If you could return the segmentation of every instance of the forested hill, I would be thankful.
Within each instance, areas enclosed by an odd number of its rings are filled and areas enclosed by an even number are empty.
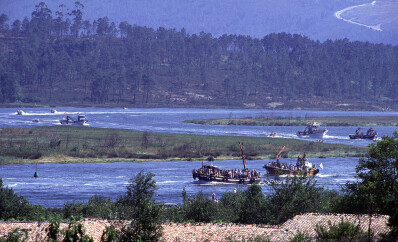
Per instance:
[[[349,104],[363,109],[396,108],[398,99],[398,47],[394,46],[364,42],[351,42],[346,39],[321,42],[311,40],[305,36],[282,33],[270,34],[260,39],[239,35],[223,35],[217,38],[208,33],[188,34],[183,30],[161,28],[153,29],[122,22],[116,24],[106,17],[91,21],[85,20],[82,12],[83,6],[78,3],[70,12],[52,11],[44,3],[40,3],[33,12],[31,17],[9,23],[6,14],[0,15],[0,103],[66,105],[83,105],[190,106],[204,106],[304,108],[345,107]]]

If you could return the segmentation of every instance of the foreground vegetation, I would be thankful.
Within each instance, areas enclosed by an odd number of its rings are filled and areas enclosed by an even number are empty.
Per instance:
[[[94,196],[86,203],[80,202],[66,203],[62,209],[47,209],[37,205],[30,205],[28,201],[22,197],[15,194],[12,189],[3,186],[3,182],[0,178],[0,219],[6,220],[67,221],[84,218],[95,218],[125,220],[132,221],[120,231],[108,229],[105,234],[115,238],[107,241],[129,241],[133,240],[156,241],[161,237],[161,222],[204,222],[258,224],[280,224],[299,214],[311,212],[324,213],[336,213],[367,214],[371,217],[376,213],[389,215],[389,224],[391,231],[384,239],[389,242],[398,239],[398,199],[398,133],[394,133],[394,137],[385,137],[375,145],[371,144],[367,159],[361,158],[357,166],[356,171],[359,180],[355,182],[347,182],[340,192],[326,190],[316,185],[316,180],[312,177],[295,177],[282,180],[276,179],[267,181],[272,189],[271,193],[264,196],[261,187],[255,184],[251,185],[245,190],[241,190],[236,193],[232,192],[224,192],[218,201],[209,198],[209,196],[200,192],[192,197],[188,197],[184,189],[182,193],[183,203],[175,207],[167,207],[156,203],[153,197],[155,193],[156,186],[151,173],[140,172],[130,180],[126,193],[120,196],[116,201],[100,196]],[[374,239],[370,230],[365,233],[351,224],[342,221],[340,224],[326,228],[317,226],[316,231],[320,240],[344,240],[349,238],[360,241],[366,239],[370,241]],[[299,233],[294,238],[308,239],[305,234]],[[72,230],[71,235],[80,233],[79,226]],[[56,227],[57,221],[50,230],[58,233]]]
[[[338,116],[334,117],[255,117],[235,118],[213,119],[202,119],[190,120],[184,121],[189,123],[211,125],[235,125],[258,126],[304,126],[308,123],[314,121],[324,126],[353,126],[358,127],[365,126],[369,127],[376,126],[398,126],[398,116]]]
[[[138,161],[182,159],[186,160],[197,159],[206,159],[210,157],[218,159],[240,159],[240,153],[238,142],[244,142],[244,151],[248,159],[273,158],[283,145],[287,147],[281,157],[294,157],[305,152],[312,157],[330,157],[363,156],[367,151],[367,147],[358,147],[343,145],[312,142],[290,139],[222,136],[209,136],[182,134],[172,134],[141,132],[126,130],[107,129],[86,127],[60,126],[24,128],[0,128],[0,164],[48,162],[69,162],[122,161]]]

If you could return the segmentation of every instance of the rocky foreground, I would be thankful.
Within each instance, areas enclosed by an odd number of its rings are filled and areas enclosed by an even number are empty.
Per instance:
[[[363,231],[367,231],[369,224],[369,216],[365,215],[329,214],[320,214],[310,213],[308,214],[298,215],[281,225],[274,226],[266,225],[249,225],[227,224],[189,223],[182,224],[168,223],[163,223],[163,240],[168,241],[222,241],[241,240],[255,237],[259,235],[268,238],[272,241],[288,241],[299,231],[307,232],[310,237],[316,237],[315,228],[317,224],[327,226],[329,220],[333,225],[343,220],[352,222],[360,226]],[[29,241],[45,241],[49,223],[29,222],[0,222],[0,238],[17,228],[23,229],[27,229],[29,234]],[[79,222],[84,225],[86,234],[93,237],[94,241],[100,241],[104,228],[112,225],[119,229],[124,224],[114,221],[91,219],[85,219]],[[376,237],[382,233],[386,233],[390,230],[387,225],[388,216],[380,215],[373,215],[371,223],[371,228]],[[66,223],[61,223],[60,230],[67,230],[68,224]]]

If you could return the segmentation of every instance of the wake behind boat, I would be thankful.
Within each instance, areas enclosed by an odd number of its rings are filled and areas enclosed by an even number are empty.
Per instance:
[[[288,175],[295,176],[293,175],[300,176],[315,176],[318,172],[319,174],[319,169],[316,168],[316,165],[309,162],[308,161],[305,152],[302,158],[299,155],[298,157],[296,165],[292,164],[288,165],[287,163],[284,164],[279,161],[281,154],[285,148],[285,146],[283,146],[283,147],[277,155],[276,160],[276,162],[270,162],[267,164],[265,164],[263,168],[267,171],[268,175]],[[322,165],[321,163],[321,167],[322,169]]]
[[[79,114],[76,120],[72,118],[73,117],[67,116],[59,121],[63,125],[88,125],[88,122],[85,116],[86,115]]]
[[[218,182],[238,184],[248,184],[259,183],[261,180],[261,174],[255,170],[250,170],[246,168],[246,162],[245,157],[243,153],[242,144],[243,143],[239,142],[244,168],[245,169],[234,169],[230,170],[224,169],[219,169],[219,167],[215,166],[211,163],[210,165],[204,165],[204,162],[202,160],[202,167],[198,169],[194,169],[192,172],[193,178],[194,180],[198,179],[199,181],[212,182]]]
[[[319,124],[313,121],[311,123],[307,123],[307,125],[304,131],[297,131],[297,136],[302,137],[318,138],[322,139],[323,137],[328,131],[327,129],[319,129]]]

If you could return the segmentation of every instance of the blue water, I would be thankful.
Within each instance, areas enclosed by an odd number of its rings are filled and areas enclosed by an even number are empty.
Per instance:
[[[141,170],[154,173],[154,178],[158,187],[156,194],[156,201],[163,202],[182,203],[181,194],[184,186],[188,195],[192,196],[201,191],[209,195],[214,192],[220,196],[223,192],[228,191],[232,192],[235,187],[239,190],[245,189],[246,185],[203,183],[193,180],[191,173],[193,169],[201,168],[201,161],[180,161],[176,162],[114,163],[63,164],[38,164],[38,170],[39,178],[32,178],[35,170],[35,165],[9,165],[1,166],[0,175],[5,185],[13,189],[17,194],[22,195],[34,204],[39,204],[49,207],[62,207],[66,201],[87,201],[91,195],[101,195],[115,199],[126,192],[126,187],[130,179]],[[325,158],[309,160],[318,166],[321,162],[324,168],[316,178],[317,184],[322,187],[337,190],[347,181],[353,181],[358,158]],[[242,161],[232,160],[226,161],[217,161],[213,163],[223,169],[242,168]],[[246,162],[249,169],[256,169],[263,174],[265,171],[262,166],[272,160],[251,160]],[[261,184],[264,193],[270,193],[270,186],[265,184]],[[283,159],[283,162],[294,163],[296,159]],[[268,178],[263,175],[264,180]]]
[[[288,117],[312,117],[335,116],[379,116],[386,115],[398,117],[398,112],[381,112],[341,111],[316,111],[294,110],[284,110],[278,111],[272,110],[250,109],[193,109],[183,108],[179,109],[175,108],[137,108],[124,110],[123,108],[85,108],[59,107],[56,114],[52,114],[49,108],[24,108],[25,115],[16,115],[17,108],[0,108],[0,127],[30,127],[54,125],[60,125],[59,120],[63,118],[66,113],[71,116],[75,116],[79,113],[85,114],[91,127],[130,129],[144,131],[171,133],[182,133],[208,135],[247,136],[263,137],[268,135],[272,132],[276,132],[277,137],[312,140],[308,138],[300,138],[296,136],[296,131],[305,129],[303,127],[287,126],[263,126],[201,125],[187,123],[183,123],[184,120],[217,118],[240,117],[275,117],[279,116]],[[354,133],[357,127],[325,127],[329,130],[323,141],[327,143],[338,143],[352,145],[365,146],[373,142],[366,140],[350,140],[347,134]],[[391,135],[398,127],[374,127],[379,136]],[[370,127],[362,127],[365,132]],[[33,122],[33,120],[39,120],[40,122]]]
[[[192,169],[196,169],[201,166],[201,161],[182,161],[178,162],[113,163],[69,164],[38,164],[39,179],[33,179],[35,165],[8,165],[0,166],[0,175],[5,185],[13,189],[17,194],[22,195],[34,204],[40,204],[46,207],[62,207],[66,201],[87,201],[91,195],[101,195],[115,199],[126,192],[126,187],[130,179],[141,170],[154,173],[158,188],[156,195],[157,201],[178,203],[182,201],[181,192],[185,186],[188,195],[193,195],[201,191],[207,194],[214,192],[220,196],[224,191],[233,191],[234,188],[245,189],[246,185],[216,184],[203,184],[193,180],[191,174]],[[16,115],[16,108],[0,108],[0,128],[7,127],[32,127],[54,125],[60,125],[58,121],[66,115],[75,116],[79,113],[85,114],[91,127],[116,128],[155,132],[237,136],[247,136],[264,137],[275,131],[278,137],[302,139],[295,136],[296,130],[301,130],[305,127],[271,127],[249,126],[211,126],[183,123],[184,120],[193,119],[223,118],[232,117],[252,117],[283,116],[287,117],[340,116],[377,116],[386,115],[398,117],[398,112],[363,112],[286,110],[282,111],[267,110],[215,109],[179,109],[165,108],[143,109],[103,108],[85,108],[59,107],[56,114],[52,114],[49,108],[24,108],[25,115]],[[322,187],[337,190],[348,181],[355,181],[355,167],[359,158],[335,158],[313,159],[308,153],[309,160],[318,166],[321,162],[324,167],[316,177],[317,184]],[[373,142],[364,140],[350,140],[347,135],[354,132],[357,127],[327,127],[329,131],[323,142],[337,143],[360,146],[365,146]],[[230,169],[242,167],[242,162],[238,160],[214,162],[221,168]],[[255,160],[248,162],[247,167],[265,173],[262,166],[270,160]],[[389,135],[398,127],[374,127],[380,136]],[[262,184],[264,193],[271,192],[268,185]],[[295,159],[283,159],[288,163],[295,163]],[[36,124],[35,119],[41,121]]]

